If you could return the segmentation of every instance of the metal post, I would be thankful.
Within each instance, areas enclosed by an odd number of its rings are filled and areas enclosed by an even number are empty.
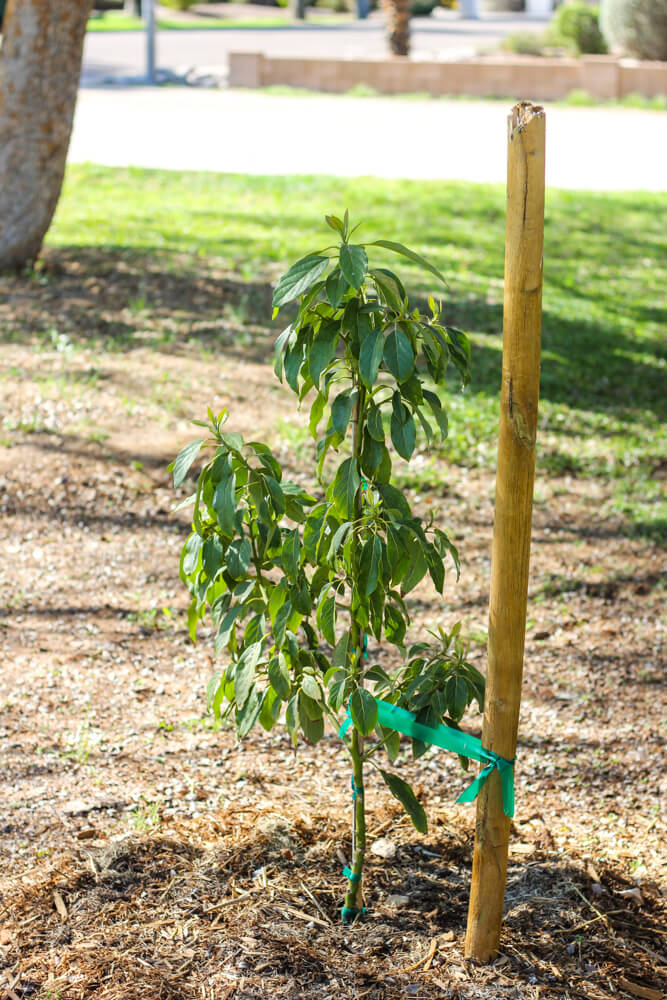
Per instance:
[[[461,16],[465,19],[479,19],[478,0],[461,0]]]
[[[142,0],[142,13],[145,24],[146,36],[146,81],[151,85],[155,83],[155,31],[154,0]]]

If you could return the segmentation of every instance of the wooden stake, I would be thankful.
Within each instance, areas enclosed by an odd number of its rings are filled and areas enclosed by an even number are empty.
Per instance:
[[[526,615],[539,384],[544,203],[545,119],[543,108],[524,102],[515,105],[509,117],[506,244],[504,297],[502,383],[494,530],[491,570],[487,683],[482,738],[484,747],[510,760],[515,756],[521,692]],[[503,812],[500,777],[496,769],[478,796],[475,845],[465,955],[485,963],[497,955],[502,921],[510,824]]]

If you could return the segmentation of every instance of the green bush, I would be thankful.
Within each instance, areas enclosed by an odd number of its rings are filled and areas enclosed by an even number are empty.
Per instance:
[[[608,44],[640,59],[667,61],[667,4],[662,0],[602,0],[600,11],[601,27]]]
[[[505,50],[519,55],[540,56],[544,55],[545,40],[543,35],[525,31],[509,34],[503,41],[502,46]]]
[[[412,0],[411,5],[411,16],[416,17],[421,17],[430,16],[435,7],[439,6],[438,0]]]
[[[201,0],[159,0],[161,6],[182,11],[186,11]]]
[[[551,25],[551,34],[554,41],[574,50],[578,54],[605,54],[608,49],[600,28],[598,8],[581,0],[559,7]]]

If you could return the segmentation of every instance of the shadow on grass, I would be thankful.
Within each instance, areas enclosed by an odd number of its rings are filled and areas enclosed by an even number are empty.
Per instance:
[[[11,305],[0,329],[2,339],[21,342],[43,341],[47,347],[55,336],[64,334],[72,344],[94,346],[97,350],[124,351],[148,347],[173,354],[194,343],[221,354],[254,361],[271,360],[273,331],[270,324],[272,287],[268,282],[244,281],[216,267],[216,263],[167,252],[146,254],[129,248],[90,249],[82,246],[48,251],[38,271],[23,277],[0,279]],[[542,398],[579,409],[618,414],[650,410],[659,418],[665,415],[664,371],[660,368],[667,353],[661,346],[635,340],[622,326],[609,322],[581,319],[555,311],[546,302],[543,317]],[[478,298],[450,302],[446,320],[467,329],[497,335],[497,347],[487,343],[474,345],[472,390],[495,398],[499,393],[502,307]]]

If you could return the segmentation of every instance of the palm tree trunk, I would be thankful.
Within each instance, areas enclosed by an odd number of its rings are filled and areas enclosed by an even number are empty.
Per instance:
[[[410,0],[382,0],[382,6],[385,13],[387,31],[390,50],[393,55],[405,56],[409,55],[410,41]]]
[[[0,53],[0,269],[19,268],[34,261],[38,255],[55,210],[61,189],[72,125],[80,72],[84,37],[92,0],[7,0]]]
[[[483,5],[483,9],[489,12],[520,12],[525,10],[525,0],[484,0]]]

